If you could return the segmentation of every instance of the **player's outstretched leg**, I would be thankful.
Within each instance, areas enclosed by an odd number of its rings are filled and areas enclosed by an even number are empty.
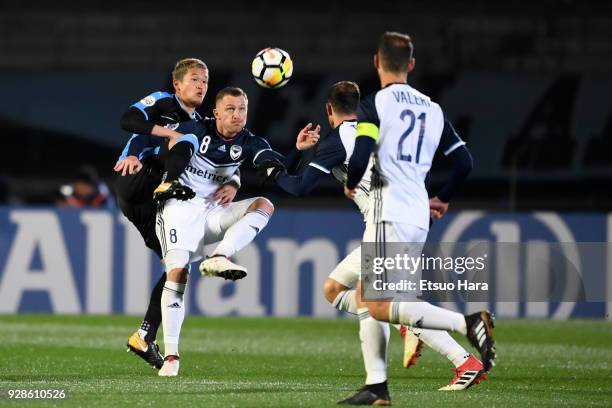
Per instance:
[[[493,367],[496,356],[495,343],[493,339],[493,317],[487,310],[466,316],[459,313],[435,306],[423,301],[418,302],[368,302],[369,313],[378,320],[421,328],[425,328],[437,330],[444,330],[457,331],[467,336],[471,344],[479,350],[486,373]]]
[[[140,328],[129,337],[127,343],[128,350],[140,357],[151,366],[158,369],[162,368],[163,362],[163,357],[159,351],[159,347],[156,341],[156,335],[162,320],[161,309],[161,294],[166,281],[166,274],[164,273],[155,286],[152,291],[148,308]]]
[[[450,391],[463,390],[468,388],[485,380],[487,376],[482,363],[468,352],[445,331],[425,329],[413,329],[419,334],[419,338],[423,340],[428,346],[448,359],[455,367],[453,370],[455,374],[448,385],[438,390]]]
[[[450,383],[438,390],[442,391],[453,391],[464,390],[487,379],[488,374],[486,372],[482,363],[472,355],[469,355],[468,359],[461,365],[452,370],[456,373],[455,374]]]
[[[205,276],[212,276],[221,277],[225,279],[236,280],[244,278],[247,274],[246,268],[235,263],[228,259],[251,242],[255,237],[267,224],[274,211],[274,207],[270,201],[262,197],[258,197],[251,203],[242,217],[227,229],[221,241],[210,256],[201,263],[199,267],[200,272]]]

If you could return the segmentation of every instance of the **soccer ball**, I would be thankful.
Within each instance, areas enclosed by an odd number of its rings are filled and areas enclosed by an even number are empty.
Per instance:
[[[268,88],[279,88],[285,85],[291,77],[293,72],[293,63],[288,53],[280,48],[270,47],[259,51],[253,60],[252,65],[252,73],[256,82],[261,86]]]

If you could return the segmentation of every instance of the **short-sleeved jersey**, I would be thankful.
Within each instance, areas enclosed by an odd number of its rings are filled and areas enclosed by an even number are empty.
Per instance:
[[[439,105],[417,90],[406,84],[391,84],[362,100],[358,112],[358,137],[372,136],[377,141],[373,156],[374,162],[371,179],[370,210],[369,216],[372,222],[390,221],[411,224],[429,230],[429,200],[425,184],[425,179],[431,167],[436,150],[440,146],[446,156],[464,143],[456,133],[449,122],[445,120],[443,112]]]
[[[189,112],[175,94],[171,94],[167,92],[160,91],[150,94],[129,107],[140,110],[147,121],[157,125],[175,130],[180,123],[194,120],[199,121],[203,118],[197,111]],[[158,138],[159,147],[149,146],[138,155],[140,160],[152,154],[159,154],[162,148],[162,156],[164,152],[164,139]],[[121,160],[127,157],[132,140],[138,135],[133,134],[118,159]]]
[[[231,139],[224,138],[217,133],[216,120],[212,118],[206,118],[200,122],[193,121],[180,124],[176,131],[184,134],[183,138],[193,144],[193,154],[187,166],[179,178],[181,183],[192,188],[197,196],[207,199],[213,206],[212,194],[223,184],[229,181],[232,176],[243,162],[253,162],[261,152],[272,150],[269,144],[266,140],[251,133],[248,129],[244,129]]]

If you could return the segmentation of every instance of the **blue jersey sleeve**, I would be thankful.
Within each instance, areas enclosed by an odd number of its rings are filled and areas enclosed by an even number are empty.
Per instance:
[[[153,137],[149,135],[133,135],[126,144],[118,160],[119,161],[124,159],[128,156],[135,156],[141,159],[151,154],[157,154],[162,143],[162,139],[157,137]]]
[[[158,107],[160,102],[167,98],[173,98],[172,94],[166,93],[168,92],[159,91],[151,94],[143,98],[139,101],[133,104],[132,107],[137,109],[141,111],[144,115],[146,120],[155,117],[158,111]]]

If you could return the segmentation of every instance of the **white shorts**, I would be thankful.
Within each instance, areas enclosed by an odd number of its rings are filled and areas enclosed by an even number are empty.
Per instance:
[[[400,256],[407,255],[412,258],[420,258],[429,231],[412,224],[392,222],[380,222],[378,223],[367,223],[363,238],[363,242],[370,246],[368,248],[368,254],[378,258],[394,258],[398,255]],[[385,270],[382,275],[376,276],[368,276],[366,280],[381,279],[385,282],[413,281],[418,286],[422,271],[420,267],[416,270],[391,268]],[[406,296],[411,297],[421,295],[419,290],[408,292]],[[389,292],[389,296],[393,296],[393,292]]]
[[[328,277],[347,287],[352,288],[356,287],[356,282],[360,279],[361,263],[361,248],[359,245],[345,257],[335,268]]]
[[[375,223],[367,222],[363,237],[363,242],[376,242],[380,243],[389,242],[399,243],[397,242],[410,243],[425,243],[429,231],[412,224],[393,222],[383,222]]]
[[[204,256],[203,251],[204,246],[221,240],[228,228],[238,221],[243,216],[250,205],[260,197],[256,197],[234,202],[225,207],[221,206],[211,207],[209,202],[199,197],[196,197],[190,200],[184,201],[173,199],[167,201],[161,211],[157,213],[156,233],[161,245],[162,255],[165,257],[169,250],[182,250],[190,252],[190,263]]]
[[[336,267],[328,276],[341,284],[350,288],[354,288],[361,275],[361,247],[359,246],[349,253]],[[420,243],[426,240],[428,231],[416,226],[408,224],[402,224],[385,222],[379,224],[379,228],[385,229],[384,234],[380,234],[381,237],[386,237],[387,242],[399,242]],[[376,232],[376,226],[372,225],[368,231],[367,225],[364,234],[364,242],[375,242]],[[417,245],[414,249],[419,250],[423,247]],[[408,238],[407,240],[402,237]]]

